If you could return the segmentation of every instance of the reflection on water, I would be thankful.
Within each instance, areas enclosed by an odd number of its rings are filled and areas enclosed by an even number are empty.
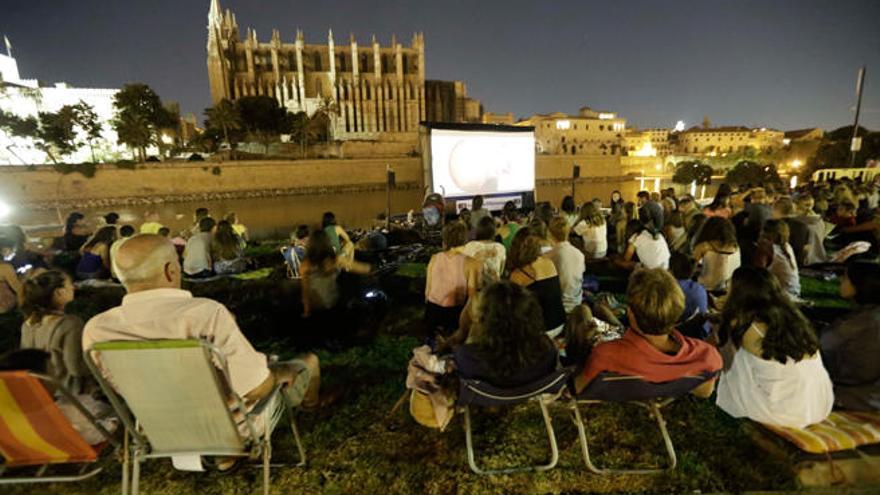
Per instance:
[[[147,212],[154,211],[159,213],[161,222],[175,233],[190,227],[195,207],[206,206],[216,219],[230,212],[236,212],[241,222],[249,227],[252,239],[285,237],[300,224],[315,224],[319,222],[324,211],[333,211],[340,223],[350,228],[363,228],[369,226],[373,218],[386,209],[386,193],[381,191],[263,198],[251,198],[135,206],[123,206],[81,210],[93,226],[99,225],[101,216],[113,210],[120,214],[120,223],[139,226]],[[625,200],[634,200],[640,184],[635,179],[609,182],[590,182],[586,179],[576,185],[576,200],[579,204],[597,197],[607,205],[613,190],[620,190]],[[68,212],[21,210],[14,210],[9,222],[29,226],[61,223]],[[421,189],[392,192],[392,213],[401,214],[420,207],[423,196]],[[571,193],[571,185],[560,184],[539,186],[536,194],[538,201],[548,201],[557,206],[564,196]]]

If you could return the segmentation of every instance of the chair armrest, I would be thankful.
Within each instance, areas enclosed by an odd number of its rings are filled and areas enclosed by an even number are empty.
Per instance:
[[[270,403],[276,394],[280,394],[281,392],[282,385],[276,385],[271,392],[259,400],[246,414],[247,417],[256,416],[262,414],[266,408]]]

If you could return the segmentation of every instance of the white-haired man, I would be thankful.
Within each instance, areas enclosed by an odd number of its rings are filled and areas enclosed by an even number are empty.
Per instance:
[[[318,358],[313,353],[291,361],[270,364],[264,354],[255,351],[238,327],[232,314],[221,304],[210,299],[193,297],[189,291],[181,290],[181,267],[173,243],[161,236],[148,234],[131,237],[119,249],[116,257],[112,260],[115,271],[127,292],[120,306],[97,315],[88,321],[83,332],[83,349],[89,349],[94,343],[117,340],[184,339],[205,339],[217,346],[227,359],[232,390],[244,399],[247,404],[252,404],[271,392],[276,384],[288,384],[286,392],[292,403],[312,407],[319,406],[320,376]]]

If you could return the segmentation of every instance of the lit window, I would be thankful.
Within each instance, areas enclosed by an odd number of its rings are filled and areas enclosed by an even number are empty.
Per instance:
[[[570,129],[572,123],[568,120],[559,120],[557,121],[556,122],[556,129],[561,130],[566,130]]]

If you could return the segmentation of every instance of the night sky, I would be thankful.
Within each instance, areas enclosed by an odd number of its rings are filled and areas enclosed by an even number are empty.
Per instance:
[[[247,26],[255,27],[261,41],[267,41],[273,28],[280,29],[284,41],[292,41],[297,28],[303,29],[308,43],[325,43],[327,29],[332,27],[337,43],[348,40],[350,31],[365,45],[374,33],[385,46],[394,32],[407,45],[414,30],[426,33],[427,78],[464,80],[471,96],[482,100],[487,111],[525,115],[558,111],[575,113],[580,106],[615,111],[637,127],[670,126],[680,119],[693,126],[707,114],[714,125],[750,125],[789,129],[818,126],[830,129],[851,123],[857,68],[868,64],[862,124],[880,130],[880,0],[791,0],[787,1],[653,0],[619,2],[478,0],[460,1],[361,1],[221,0],[221,7],[234,9],[242,35]],[[180,101],[183,111],[200,114],[210,102],[205,59],[207,0],[27,0],[0,0],[0,32],[9,36],[23,77],[90,87],[120,87],[124,82],[146,81],[166,100]]]

